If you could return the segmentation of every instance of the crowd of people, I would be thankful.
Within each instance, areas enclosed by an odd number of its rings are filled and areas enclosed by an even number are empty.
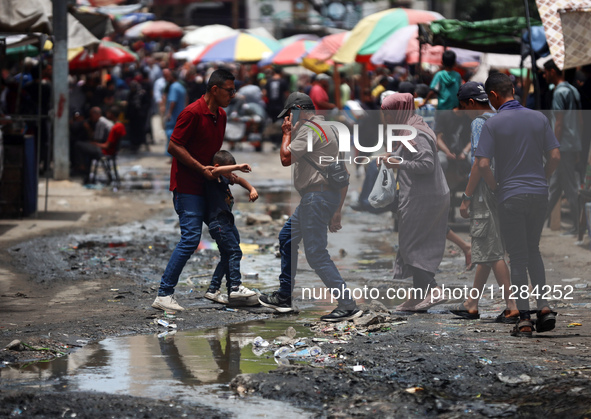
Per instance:
[[[578,190],[589,164],[589,123],[577,112],[591,107],[591,80],[589,68],[562,73],[551,60],[546,63],[543,75],[543,107],[556,111],[548,118],[523,106],[521,80],[493,71],[484,85],[468,81],[469,72],[458,73],[453,51],[443,53],[443,69],[432,75],[410,73],[406,67],[377,68],[367,84],[357,75],[289,76],[279,68],[260,69],[255,66],[176,65],[169,56],[141,52],[142,62],[117,66],[102,74],[70,75],[71,169],[88,183],[91,161],[116,154],[122,145],[134,153],[149,147],[155,129],[162,129],[167,137],[165,152],[171,157],[171,189],[181,228],[181,239],[165,269],[154,307],[167,310],[184,310],[174,299],[174,289],[185,263],[198,246],[204,221],[223,255],[205,297],[218,302],[254,297],[255,293],[241,284],[239,238],[232,214],[233,199],[229,186],[235,182],[248,190],[252,201],[258,198],[255,188],[232,172],[251,170],[247,164],[237,164],[229,152],[220,152],[228,120],[245,104],[263,109],[264,118],[278,129],[269,138],[276,143],[283,166],[295,165],[295,186],[303,200],[279,235],[282,271],[278,291],[258,297],[261,304],[281,312],[292,312],[292,295],[297,263],[297,249],[302,240],[308,262],[329,289],[343,289],[347,286],[327,252],[327,231],[336,232],[341,228],[341,211],[347,191],[331,188],[324,172],[329,164],[317,167],[306,160],[320,156],[337,156],[335,132],[324,130],[312,152],[307,152],[307,132],[299,121],[304,119],[319,124],[325,119],[317,111],[335,115],[340,108],[381,112],[386,123],[412,125],[419,135],[412,141],[418,151],[412,154],[402,147],[393,153],[404,161],[387,165],[398,171],[399,201],[396,209],[400,243],[394,273],[395,278],[413,277],[413,286],[424,293],[397,306],[399,310],[420,311],[445,301],[434,278],[447,240],[455,241],[466,254],[466,266],[477,265],[473,287],[481,292],[492,270],[501,289],[527,286],[528,272],[533,285],[544,287],[545,277],[539,246],[542,227],[563,193],[569,201],[573,232],[578,229]],[[3,113],[33,112],[39,91],[50,92],[48,78],[31,65],[19,73],[2,71],[0,105]],[[496,321],[516,324],[513,335],[524,336],[553,329],[556,315],[544,298],[538,298],[537,322],[531,322],[528,298],[507,299],[507,305]],[[463,192],[459,214],[470,219],[471,244],[465,242],[448,227],[455,191]],[[348,320],[362,315],[354,300],[341,294],[335,311],[321,318],[326,321]],[[355,210],[377,212],[368,204],[367,195],[378,174],[374,167],[367,164],[366,180],[357,202],[352,205]],[[463,318],[478,319],[478,298],[470,298],[450,310]],[[227,276],[227,295],[220,291],[223,276]],[[505,250],[511,259],[510,273],[505,261]]]
[[[478,304],[489,274],[493,271],[507,304],[495,321],[513,324],[512,335],[527,337],[554,329],[557,315],[541,292],[534,293],[538,306],[531,312],[529,304],[528,274],[535,291],[546,288],[545,269],[538,247],[549,204],[548,184],[561,160],[560,124],[538,112],[525,108],[515,98],[515,87],[509,76],[494,71],[483,85],[473,82],[462,83],[453,75],[435,76],[430,91],[439,96],[441,79],[448,79],[447,88],[455,88],[455,97],[448,97],[452,107],[470,120],[468,156],[471,161],[471,175],[462,197],[461,215],[470,219],[471,244],[467,264],[477,264],[474,286],[477,295],[449,309],[454,315],[470,319],[479,319]],[[222,303],[252,297],[255,293],[241,284],[239,238],[231,211],[233,199],[229,186],[236,182],[249,191],[251,201],[258,197],[255,188],[231,172],[251,170],[247,164],[238,165],[229,152],[220,152],[227,115],[225,109],[237,93],[234,74],[221,68],[213,72],[208,82],[205,95],[182,111],[171,134],[168,150],[173,157],[170,188],[181,225],[181,238],[163,275],[154,307],[165,310],[185,310],[174,298],[174,289],[185,263],[198,246],[203,222],[208,223],[222,256],[206,295],[211,300]],[[312,88],[309,95],[301,92],[289,94],[277,119],[283,118],[279,157],[283,166],[294,166],[294,185],[301,197],[300,204],[285,224],[279,236],[281,265],[278,290],[258,297],[260,304],[282,313],[293,312],[292,296],[297,270],[298,247],[302,241],[307,261],[339,303],[331,313],[320,317],[324,322],[351,320],[362,315],[338,270],[327,251],[327,233],[341,230],[341,213],[348,187],[334,187],[329,178],[329,165],[323,157],[339,155],[337,135],[334,130],[324,129],[308,147],[310,124],[321,127],[325,117],[317,112],[327,98],[315,103]],[[388,160],[387,167],[398,171],[399,200],[396,210],[399,228],[399,245],[394,272],[395,279],[412,277],[415,294],[395,309],[402,311],[423,311],[447,301],[435,278],[450,232],[448,225],[450,194],[439,153],[437,134],[418,112],[414,94],[396,92],[385,95],[380,92],[383,123],[412,126],[418,134],[413,140],[414,151],[398,146],[392,155],[400,157],[395,163]],[[227,278],[227,297],[220,292],[222,276]],[[511,260],[510,272],[505,261],[505,251]],[[509,293],[512,285],[521,291],[516,294]],[[536,322],[531,321],[532,312],[536,314]]]

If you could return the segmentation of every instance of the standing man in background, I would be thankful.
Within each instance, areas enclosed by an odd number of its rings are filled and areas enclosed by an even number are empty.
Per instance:
[[[165,68],[163,75],[168,85],[167,89],[165,89],[165,109],[163,118],[165,131],[167,139],[167,154],[170,154],[169,149],[169,144],[177,119],[183,110],[187,105],[187,94],[186,90],[178,80],[178,73]]]
[[[573,222],[573,228],[564,234],[569,235],[577,235],[579,223],[578,200],[578,191],[579,187],[576,177],[576,168],[581,150],[582,121],[580,112],[581,108],[581,98],[577,89],[565,80],[563,72],[559,70],[554,61],[550,60],[544,64],[544,76],[547,82],[555,85],[553,92],[551,109],[553,110],[552,117],[555,135],[560,144],[560,163],[550,179],[549,186],[549,203],[546,218],[549,218],[552,211],[561,198],[563,191],[569,203],[571,216]]]

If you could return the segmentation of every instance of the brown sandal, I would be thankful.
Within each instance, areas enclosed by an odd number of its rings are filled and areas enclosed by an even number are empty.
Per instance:
[[[531,338],[534,330],[534,326],[531,319],[522,319],[515,325],[511,332],[511,335],[517,337],[527,337]]]

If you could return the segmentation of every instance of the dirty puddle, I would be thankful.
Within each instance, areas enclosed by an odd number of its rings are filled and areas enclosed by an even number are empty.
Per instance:
[[[260,320],[204,330],[183,331],[176,333],[174,329],[163,330],[159,335],[144,335],[110,338],[87,345],[66,357],[51,361],[0,368],[0,378],[14,389],[40,388],[56,391],[94,391],[112,394],[175,400],[187,403],[196,403],[227,412],[237,417],[265,417],[278,414],[286,409],[299,417],[313,417],[312,411],[294,407],[282,402],[264,399],[252,395],[246,398],[238,398],[228,388],[229,383],[237,374],[267,372],[279,367],[271,351],[265,353],[252,342],[258,337],[270,342],[279,336],[284,336],[289,325],[295,329],[298,338],[309,337],[312,333],[300,317],[297,322],[290,320]]]

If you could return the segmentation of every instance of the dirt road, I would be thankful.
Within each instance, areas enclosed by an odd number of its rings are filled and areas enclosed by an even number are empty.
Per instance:
[[[313,320],[330,306],[320,302],[298,301],[311,319],[307,324],[319,338],[338,337],[341,343],[320,342],[324,356],[267,373],[236,377],[231,387],[247,399],[256,395],[314,409],[314,416],[446,417],[549,416],[583,417],[589,414],[590,389],[591,259],[587,240],[582,246],[573,245],[574,239],[544,229],[542,248],[549,285],[573,286],[572,299],[555,299],[559,315],[556,330],[527,339],[511,338],[508,325],[491,323],[503,306],[500,298],[483,302],[480,321],[458,321],[440,306],[428,313],[409,315],[367,305],[366,310],[382,310],[383,316],[372,331],[351,325],[347,330],[319,329]],[[162,316],[150,308],[161,273],[179,236],[167,190],[88,191],[71,182],[50,187],[50,214],[17,222],[2,220],[0,240],[0,348],[17,339],[34,347],[45,347],[51,351],[0,350],[0,361],[10,365],[0,369],[0,373],[19,368],[19,362],[46,359],[60,352],[69,352],[109,337],[157,334],[163,330],[153,321]],[[59,392],[54,400],[33,386],[12,385],[10,379],[2,380],[0,384],[0,414],[28,417],[111,417],[118,412],[120,417],[228,417],[223,408],[200,405],[199,401],[166,403],[126,394]],[[260,268],[262,277],[250,284],[264,290],[273,290],[279,262],[273,246],[289,205],[285,205],[285,191],[290,171],[277,165],[276,156],[270,151],[262,154],[237,152],[237,160],[253,164],[253,184],[261,189],[261,202],[254,204],[237,204],[237,221],[244,242],[258,249],[245,258],[244,266]],[[357,213],[348,208],[344,211],[344,230],[331,238],[330,251],[350,285],[381,288],[408,285],[390,280],[392,256],[397,242],[390,215],[378,216]],[[213,266],[216,251],[206,248],[194,255],[178,288],[179,299],[188,309],[177,326],[182,332],[274,317],[287,325],[298,322],[298,316],[277,316],[262,307],[229,312],[200,298]],[[449,246],[437,278],[439,282],[457,288],[472,283],[473,273],[462,271],[462,257],[454,246]],[[121,163],[130,172],[140,166],[164,184],[168,167],[160,158],[151,156]],[[246,225],[249,214],[271,213],[276,220],[262,225]],[[320,283],[304,264],[299,285]],[[260,354],[261,359],[273,359],[270,351]],[[352,191],[362,182],[353,176]]]

